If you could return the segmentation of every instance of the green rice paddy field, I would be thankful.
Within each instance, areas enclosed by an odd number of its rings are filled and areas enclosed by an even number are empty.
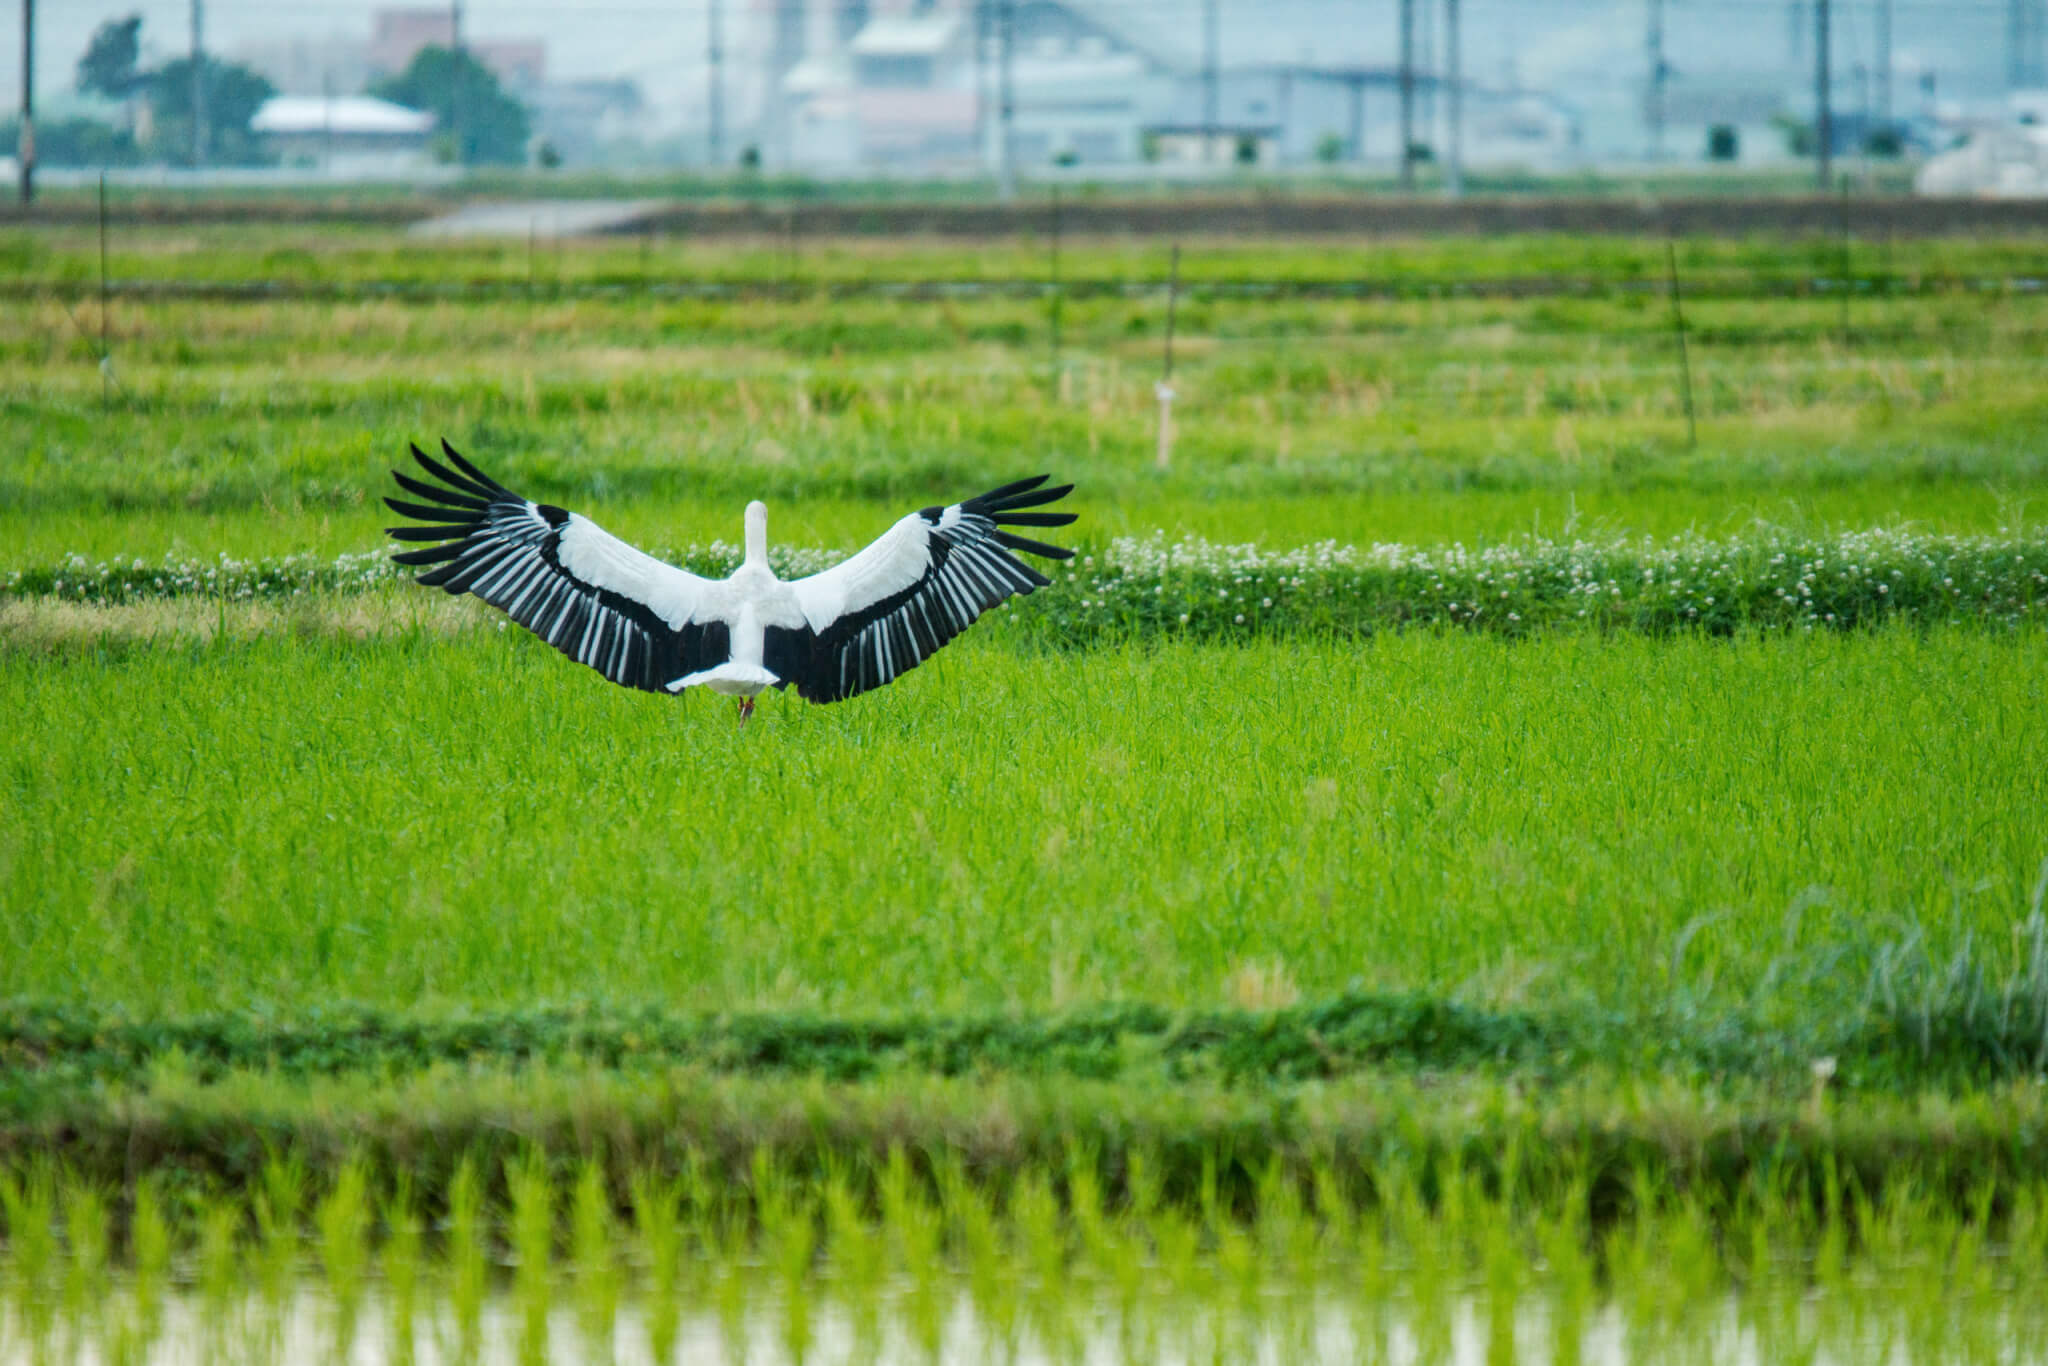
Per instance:
[[[104,297],[90,233],[13,227],[0,240],[0,709],[0,1360],[2034,1361],[2042,1357],[2048,1238],[2048,313],[2040,242],[1681,242],[1694,439],[1658,240],[1183,244],[1172,465],[1155,464],[1166,243],[1066,242],[1052,292],[1047,242],[421,245],[390,232],[259,227],[115,232]],[[774,696],[743,730],[723,703],[615,691],[474,604],[421,590],[381,568],[378,499],[408,440],[448,437],[506,483],[704,567],[728,560],[746,498],[762,496],[792,572],[856,547],[906,510],[1045,469],[1077,482],[1074,563],[894,686],[828,709]]]

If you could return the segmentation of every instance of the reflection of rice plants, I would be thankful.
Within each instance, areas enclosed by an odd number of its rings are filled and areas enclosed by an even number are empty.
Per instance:
[[[1383,1169],[1365,1193],[1321,1167],[1260,1178],[1250,1206],[1160,1204],[1137,1186],[1104,1191],[1073,1161],[1014,1172],[993,1188],[955,1166],[912,1164],[899,1154],[867,1179],[794,1172],[757,1160],[733,1186],[635,1173],[621,1190],[594,1166],[557,1175],[528,1158],[489,1172],[481,1209],[466,1195],[428,1242],[381,1217],[381,1197],[347,1167],[306,1222],[266,1220],[235,1201],[205,1201],[172,1221],[150,1187],[112,1202],[126,1238],[109,1245],[105,1195],[44,1168],[0,1182],[8,1217],[0,1331],[23,1359],[157,1361],[338,1359],[372,1341],[379,1359],[674,1361],[684,1342],[691,1360],[799,1361],[981,1359],[1244,1359],[1263,1352],[1302,1362],[1465,1359],[1632,1360],[1822,1357],[1929,1360],[1959,1342],[1999,1360],[2040,1361],[2048,1351],[2048,1188],[2024,1182],[1977,1210],[1954,1207],[1909,1180],[1879,1192],[1778,1190],[1764,1177],[1729,1204],[1641,1185],[1623,1210],[1589,1221],[1584,1184],[1509,1194],[1466,1169]]]

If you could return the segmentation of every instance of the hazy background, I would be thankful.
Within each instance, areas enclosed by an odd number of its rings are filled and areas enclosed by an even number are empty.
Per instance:
[[[1813,117],[1813,6],[1791,0],[1464,0],[1464,77],[1472,92],[1467,158],[1546,166],[1705,157],[1705,130],[1717,123],[1741,129],[1740,161],[1789,159],[1792,148],[1771,122]],[[990,133],[997,6],[957,0],[851,3],[841,0],[724,0],[721,160],[751,145],[765,163],[825,169],[943,170],[976,160]],[[534,131],[570,152],[570,161],[684,163],[711,158],[710,0],[550,4],[535,0],[473,0],[462,8],[462,38],[535,114]],[[1084,162],[1134,161],[1144,130],[1203,118],[1203,7],[1199,0],[1081,0],[1016,6],[1020,163],[1067,154]],[[1284,93],[1276,69],[1377,68],[1365,81],[1362,157],[1394,155],[1391,71],[1399,56],[1397,0],[1218,0],[1215,9],[1223,121],[1239,126],[1285,124],[1280,155],[1305,161],[1320,140],[1349,134],[1350,111],[1342,82],[1302,73]],[[2042,0],[1892,0],[1889,95],[1897,119],[1994,117],[2012,91],[2041,83]],[[210,56],[251,66],[285,94],[353,93],[390,68],[395,52],[375,36],[395,16],[417,27],[439,11],[364,0],[204,0],[204,44]],[[99,24],[139,12],[145,67],[191,51],[192,0],[46,0],[38,9],[37,104],[43,119],[98,107],[75,92],[76,63]],[[1885,102],[1878,3],[1832,6],[1833,107],[1851,117]],[[1124,126],[1075,134],[1063,125],[1032,141],[1031,110],[1102,108],[1104,91],[1129,104]],[[1416,69],[1441,71],[1447,49],[1443,0],[1417,0]],[[0,48],[0,106],[20,106],[19,0]],[[1652,22],[1661,11],[1666,78],[1661,148],[1649,114]],[[890,41],[931,60],[878,77],[861,65],[892,60]],[[1420,137],[1441,126],[1425,80]],[[1495,137],[1489,118],[1547,125]],[[974,34],[985,13],[991,30],[977,52]]]

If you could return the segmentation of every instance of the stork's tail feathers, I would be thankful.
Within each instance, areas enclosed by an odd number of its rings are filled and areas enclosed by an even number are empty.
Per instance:
[[[985,493],[963,504],[963,510],[987,516],[1000,528],[1009,526],[1054,527],[1068,525],[1077,520],[1077,514],[1069,512],[1035,512],[1023,510],[1055,502],[1072,492],[1073,484],[1043,488],[1050,475],[1016,481]],[[1075,551],[998,530],[993,537],[1001,546],[1051,559],[1064,560],[1073,558]]]
[[[710,686],[713,691],[749,696],[769,687],[780,686],[784,680],[772,671],[758,665],[729,661],[712,668],[691,673],[664,684],[669,693],[678,693],[687,688],[703,685]]]

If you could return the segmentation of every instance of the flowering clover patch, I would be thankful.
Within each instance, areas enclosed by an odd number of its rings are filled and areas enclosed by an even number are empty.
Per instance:
[[[1486,546],[1318,543],[1283,551],[1162,535],[1120,539],[1053,572],[1054,588],[1018,601],[1006,616],[1013,628],[1058,645],[1159,634],[1213,639],[1289,631],[1349,635],[1405,626],[1459,627],[1517,634],[1564,624],[1630,630],[1847,629],[1888,621],[2022,623],[2048,620],[2048,531],[1965,536],[1882,529],[1816,537],[1765,528],[1738,538],[1563,540],[1528,537]],[[405,572],[379,550],[323,557],[109,559],[69,555],[54,564],[8,571],[0,581],[0,598],[51,597],[84,604],[117,604],[172,597],[249,600],[366,592],[399,580]],[[664,555],[692,572],[722,577],[740,560],[740,547],[716,541]],[[840,550],[776,547],[770,560],[786,579],[820,571],[846,557]]]

